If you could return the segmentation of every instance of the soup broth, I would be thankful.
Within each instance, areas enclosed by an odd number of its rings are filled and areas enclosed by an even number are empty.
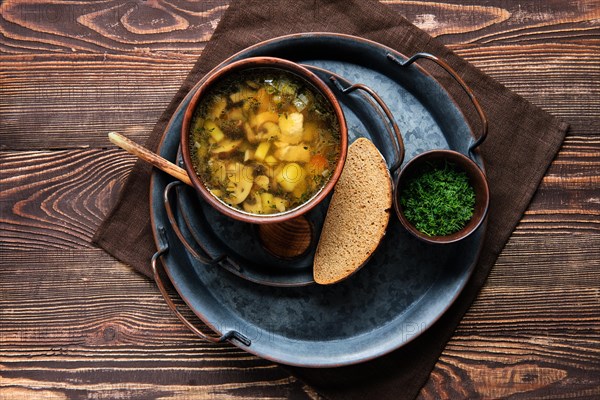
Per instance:
[[[304,204],[319,192],[330,179],[340,154],[340,136],[339,125],[332,106],[321,93],[303,79],[291,73],[267,68],[258,68],[227,77],[209,90],[195,111],[191,124],[190,152],[194,169],[209,190],[220,200],[233,208],[253,214],[269,214],[286,212]]]

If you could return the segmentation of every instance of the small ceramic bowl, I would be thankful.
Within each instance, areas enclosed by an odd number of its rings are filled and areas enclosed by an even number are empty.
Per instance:
[[[341,107],[334,94],[319,77],[306,68],[298,64],[287,60],[271,57],[253,57],[234,62],[223,67],[215,69],[209,72],[192,98],[185,112],[181,134],[182,155],[185,168],[196,191],[214,208],[229,217],[249,223],[262,224],[283,222],[299,216],[307,212],[319,204],[332,190],[341,174],[346,159],[348,136],[347,127]],[[331,176],[322,189],[302,204],[290,210],[278,213],[266,214],[255,214],[236,209],[221,200],[209,190],[195,171],[190,154],[190,146],[191,124],[195,111],[206,97],[212,88],[225,78],[234,74],[243,74],[245,70],[255,72],[259,69],[278,70],[293,74],[306,83],[316,91],[321,93],[331,105],[339,126],[340,142],[340,151]]]
[[[451,150],[433,150],[421,154],[411,159],[398,174],[396,178],[394,198],[394,205],[395,211],[400,221],[410,234],[425,242],[442,244],[453,243],[468,237],[481,225],[485,218],[489,207],[489,189],[485,175],[474,161],[462,154]],[[469,182],[475,193],[475,204],[472,217],[462,229],[451,234],[443,236],[430,236],[418,230],[405,216],[400,200],[403,191],[411,179],[430,166],[442,167],[448,163],[453,166],[456,170],[465,172]]]

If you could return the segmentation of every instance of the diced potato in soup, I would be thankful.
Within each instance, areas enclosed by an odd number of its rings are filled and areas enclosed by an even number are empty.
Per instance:
[[[290,145],[278,149],[274,152],[274,156],[281,161],[300,162],[306,163],[310,161],[311,157],[311,153],[309,147],[306,145]]]
[[[304,119],[303,114],[297,112],[288,113],[290,114],[285,113],[279,116],[279,125],[281,132],[281,140],[290,144],[295,144],[299,143],[302,139],[304,126]]]
[[[316,195],[330,179],[340,154],[340,137],[339,126],[332,107],[320,92],[302,79],[293,74],[268,68],[255,68],[226,78],[211,88],[199,103],[193,118],[190,144],[193,164],[197,174],[209,190],[224,203],[233,208],[252,214],[265,214],[282,213],[298,207]]]

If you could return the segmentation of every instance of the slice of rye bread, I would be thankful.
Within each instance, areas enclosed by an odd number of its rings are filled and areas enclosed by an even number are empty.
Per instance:
[[[384,159],[372,142],[364,138],[359,138],[349,146],[346,161],[341,175],[337,183],[330,203],[314,258],[313,273],[315,282],[324,285],[335,283],[347,278],[361,268],[375,251],[384,235],[389,221],[392,204],[392,187],[391,178]]]

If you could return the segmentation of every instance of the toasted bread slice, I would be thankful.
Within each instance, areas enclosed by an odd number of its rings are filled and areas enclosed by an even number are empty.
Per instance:
[[[391,178],[384,159],[373,143],[364,138],[359,138],[349,146],[344,168],[335,188],[317,247],[314,260],[313,273],[315,282],[324,285],[335,283],[347,278],[361,268],[375,251],[384,235],[389,221],[392,204],[392,189]]]

